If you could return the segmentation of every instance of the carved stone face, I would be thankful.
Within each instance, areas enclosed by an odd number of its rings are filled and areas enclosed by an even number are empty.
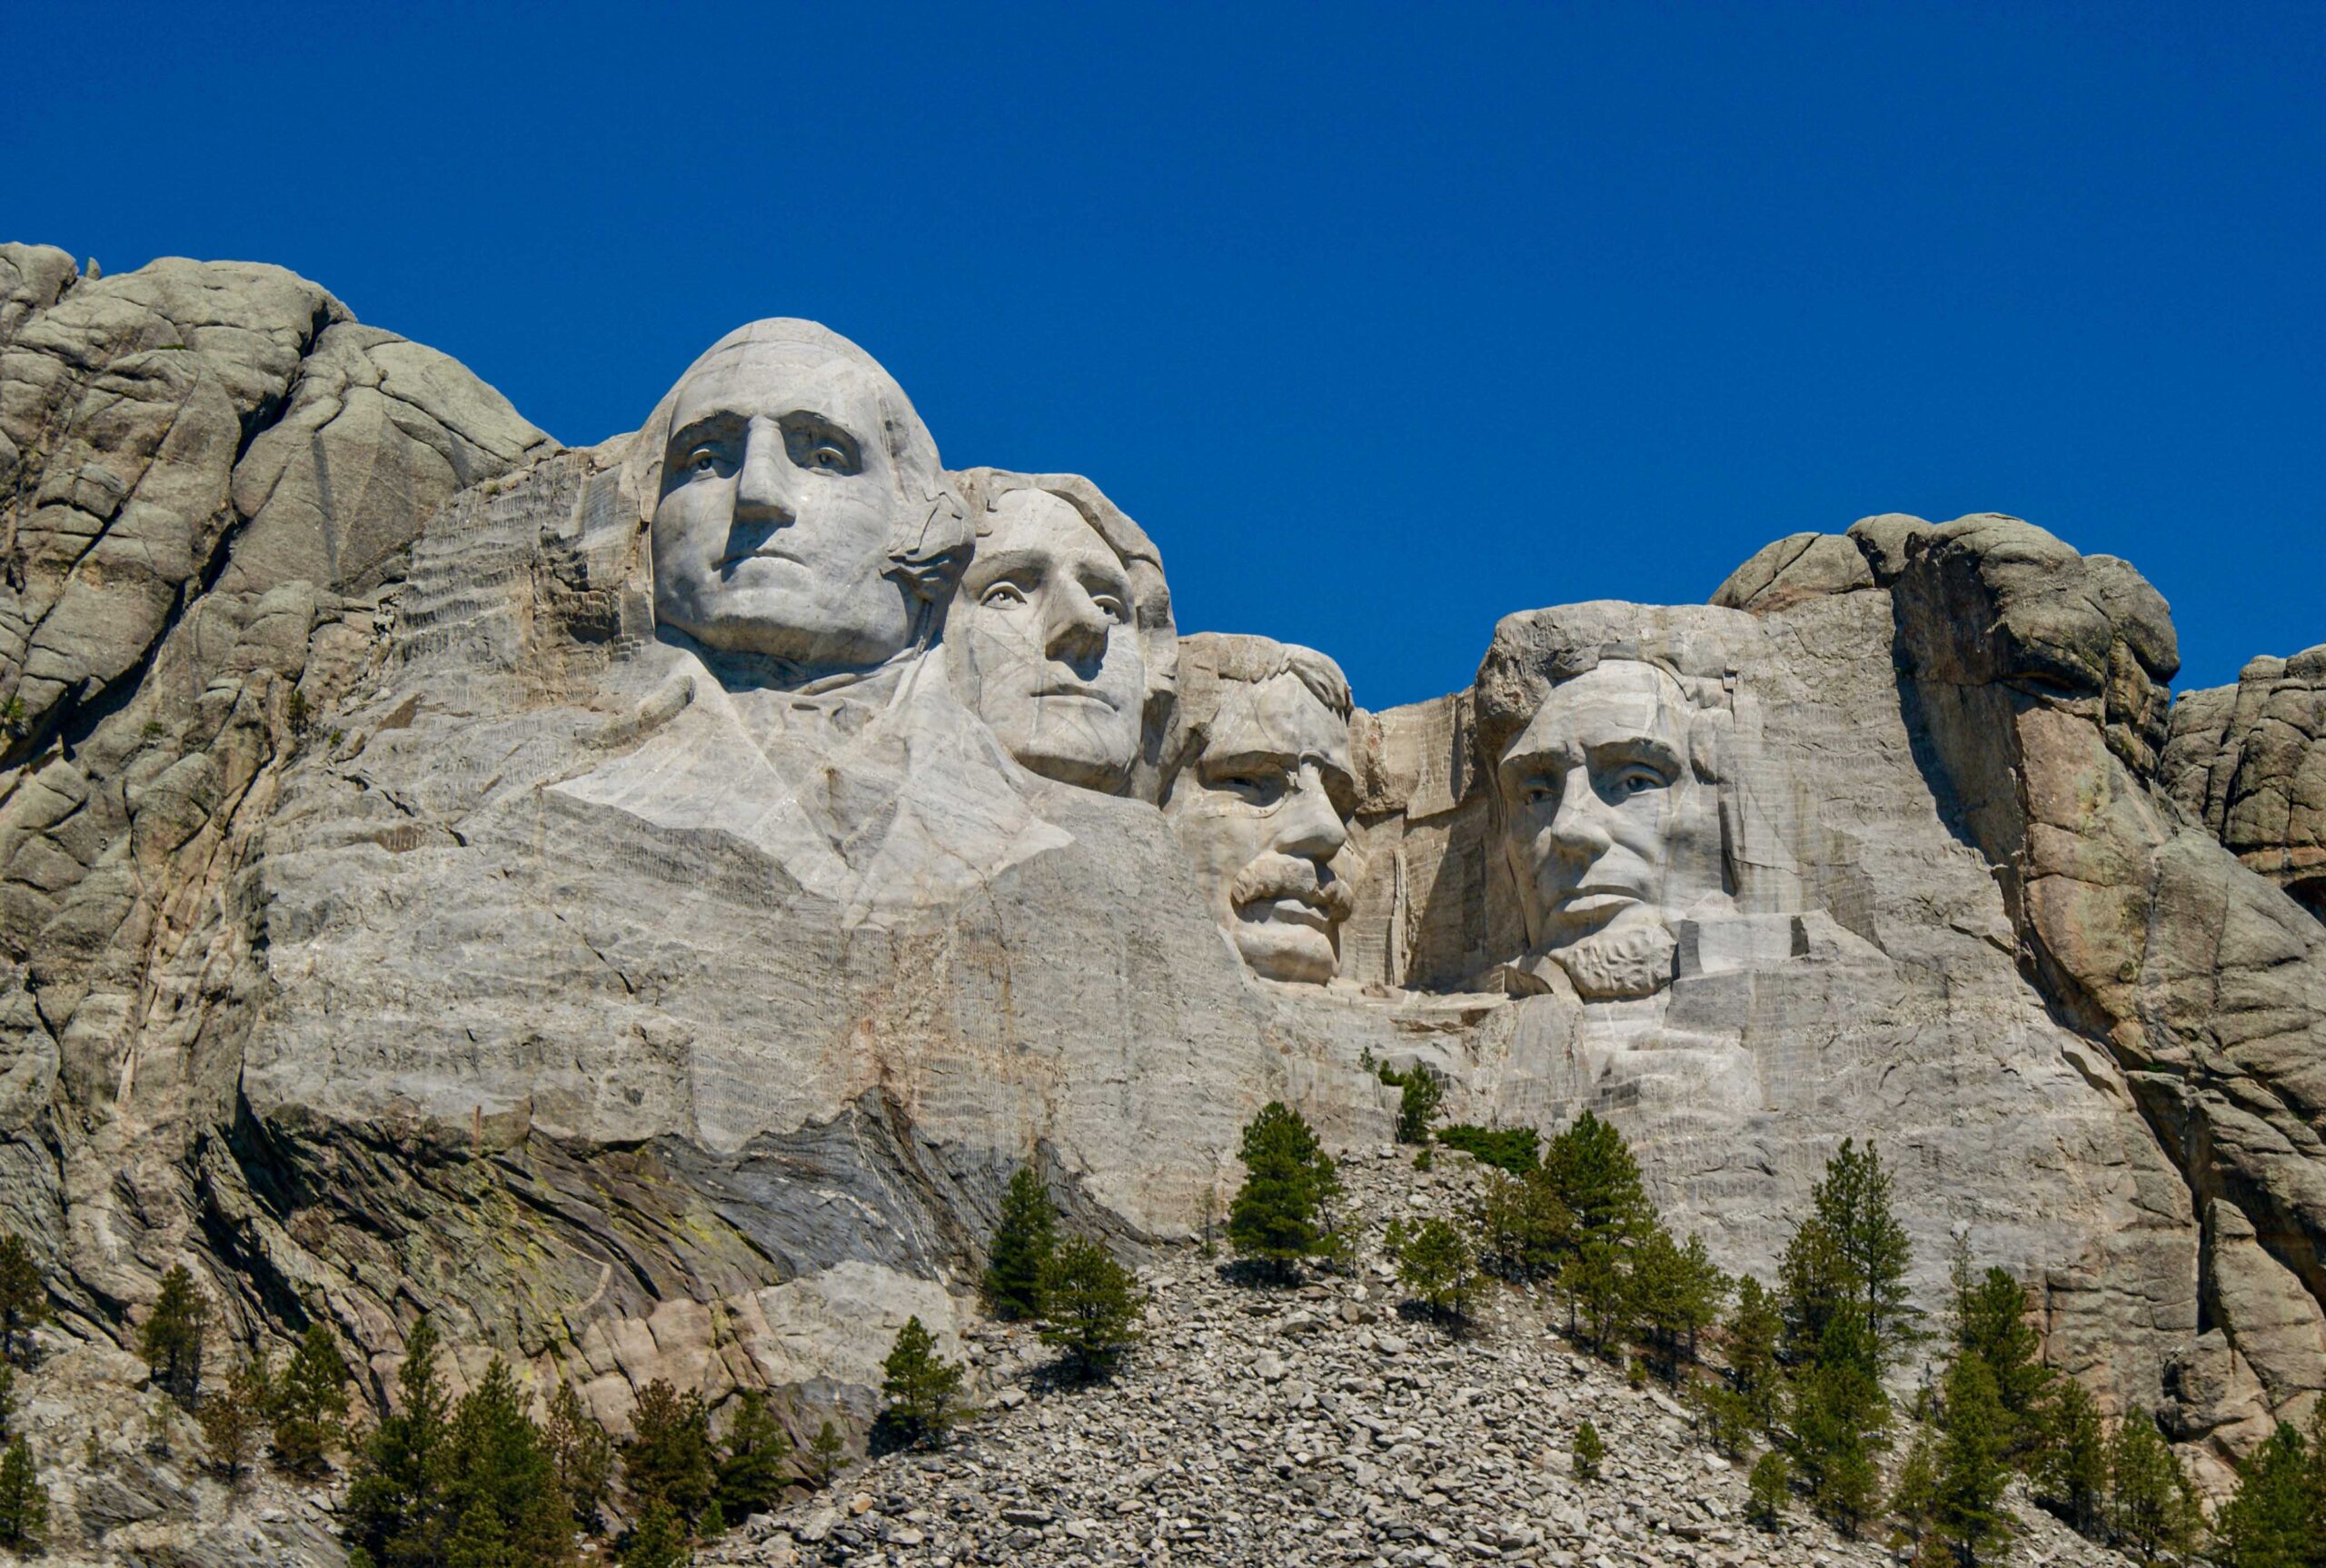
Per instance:
[[[979,539],[947,626],[961,693],[1017,759],[1034,772],[1084,787],[1112,791],[1127,781],[1138,752],[1147,682],[1146,658],[1135,620],[1132,585],[1125,564],[1073,506],[1056,495],[1031,489],[1008,491],[996,503],[992,530]]]
[[[1337,969],[1337,932],[1352,908],[1353,897],[1328,864],[1347,840],[1345,813],[1353,794],[1346,719],[1335,713],[1291,672],[1257,683],[1225,682],[1203,752],[1178,778],[1165,810],[1208,889],[1216,919],[1254,972],[1272,979],[1314,983],[1328,981]]]
[[[1654,664],[1609,660],[1555,688],[1527,727],[1504,755],[1499,770],[1511,856],[1536,947],[1551,951],[1650,927],[1659,931],[1708,895],[1724,892],[1725,868],[1717,785],[1701,779],[1692,759],[1691,731],[1697,716],[1676,680]]]
[[[885,440],[881,384],[873,372],[820,343],[746,340],[695,366],[675,392],[661,494],[651,522],[656,619],[715,649],[767,655],[813,670],[870,667],[904,650],[915,634],[915,606],[900,584],[888,576],[891,543],[919,520]]]

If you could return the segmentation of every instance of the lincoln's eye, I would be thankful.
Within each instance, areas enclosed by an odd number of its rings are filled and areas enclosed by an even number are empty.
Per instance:
[[[1128,610],[1120,600],[1112,595],[1101,594],[1093,597],[1093,601],[1102,613],[1118,623],[1127,622],[1128,619]]]
[[[1267,804],[1280,797],[1285,789],[1287,782],[1283,775],[1255,769],[1224,775],[1214,780],[1217,787],[1228,790],[1249,803]]]
[[[1017,607],[1026,603],[1026,595],[1017,584],[1007,581],[999,581],[990,585],[979,595],[979,601],[981,606]]]

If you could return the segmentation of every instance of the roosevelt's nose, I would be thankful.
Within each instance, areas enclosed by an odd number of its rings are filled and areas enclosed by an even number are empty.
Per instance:
[[[1546,831],[1555,849],[1563,858],[1577,864],[1587,864],[1614,847],[1604,819],[1605,807],[1585,770],[1577,768],[1566,781]]]
[[[769,422],[755,419],[748,428],[735,489],[734,511],[737,521],[789,523],[796,517],[796,471],[790,459],[782,431]]]
[[[1333,804],[1320,770],[1313,762],[1302,765],[1295,789],[1277,818],[1276,834],[1271,848],[1281,853],[1325,861],[1337,852],[1347,841],[1347,830]]]
[[[1047,621],[1044,650],[1049,658],[1080,667],[1103,660],[1111,621],[1085,589],[1076,582],[1054,583],[1046,599]]]

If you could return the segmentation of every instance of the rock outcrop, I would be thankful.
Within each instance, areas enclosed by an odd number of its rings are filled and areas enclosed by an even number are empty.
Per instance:
[[[0,691],[9,729],[0,808],[0,1225],[33,1239],[74,1337],[121,1342],[174,1262],[194,1268],[239,1339],[330,1323],[383,1397],[414,1318],[433,1315],[468,1371],[497,1350],[621,1423],[643,1383],[772,1389],[795,1426],[870,1414],[879,1353],[908,1314],[962,1345],[980,1247],[1010,1172],[1035,1165],[1082,1227],[1160,1258],[1225,1209],[1239,1126],[1266,1100],[1298,1103],[1335,1147],[1377,1144],[1392,1107],[1370,1064],[1432,1066],[1458,1119],[1554,1130],[1587,1107],[1624,1127],[1666,1214],[1732,1267],[1768,1271],[1824,1161],[1844,1137],[1879,1137],[1929,1296],[1958,1235],[2031,1284],[2051,1355],[2113,1405],[2161,1406],[2192,1451],[2233,1455],[2326,1388],[2326,929],[2297,903],[2318,849],[2319,660],[2257,662],[2237,690],[2171,700],[2178,657],[2166,605],[2135,570],[2009,518],[1875,518],[1759,551],[1702,607],[1572,604],[1506,616],[1464,691],[1370,713],[1326,655],[1257,636],[1177,638],[1158,540],[1079,476],[946,471],[904,393],[864,351],[809,323],[754,323],[699,360],[632,436],[565,452],[448,359],[353,322],[326,293],[276,269],[179,262],[83,281],[61,252],[0,247]]]
[[[2163,783],[2174,800],[2251,869],[2273,881],[2320,918],[2326,919],[2326,644],[2284,659],[2262,657],[2248,662],[2235,685],[2180,693],[2173,705],[2162,769]]]

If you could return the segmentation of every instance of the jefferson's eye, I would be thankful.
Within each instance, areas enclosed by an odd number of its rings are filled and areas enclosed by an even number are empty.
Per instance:
[[[700,473],[712,471],[718,465],[720,453],[716,447],[706,444],[693,449],[687,456],[683,466],[691,471]]]
[[[1006,581],[999,581],[990,585],[979,594],[979,602],[981,606],[994,606],[1011,607],[1021,606],[1027,602],[1025,594],[1016,584]]]

